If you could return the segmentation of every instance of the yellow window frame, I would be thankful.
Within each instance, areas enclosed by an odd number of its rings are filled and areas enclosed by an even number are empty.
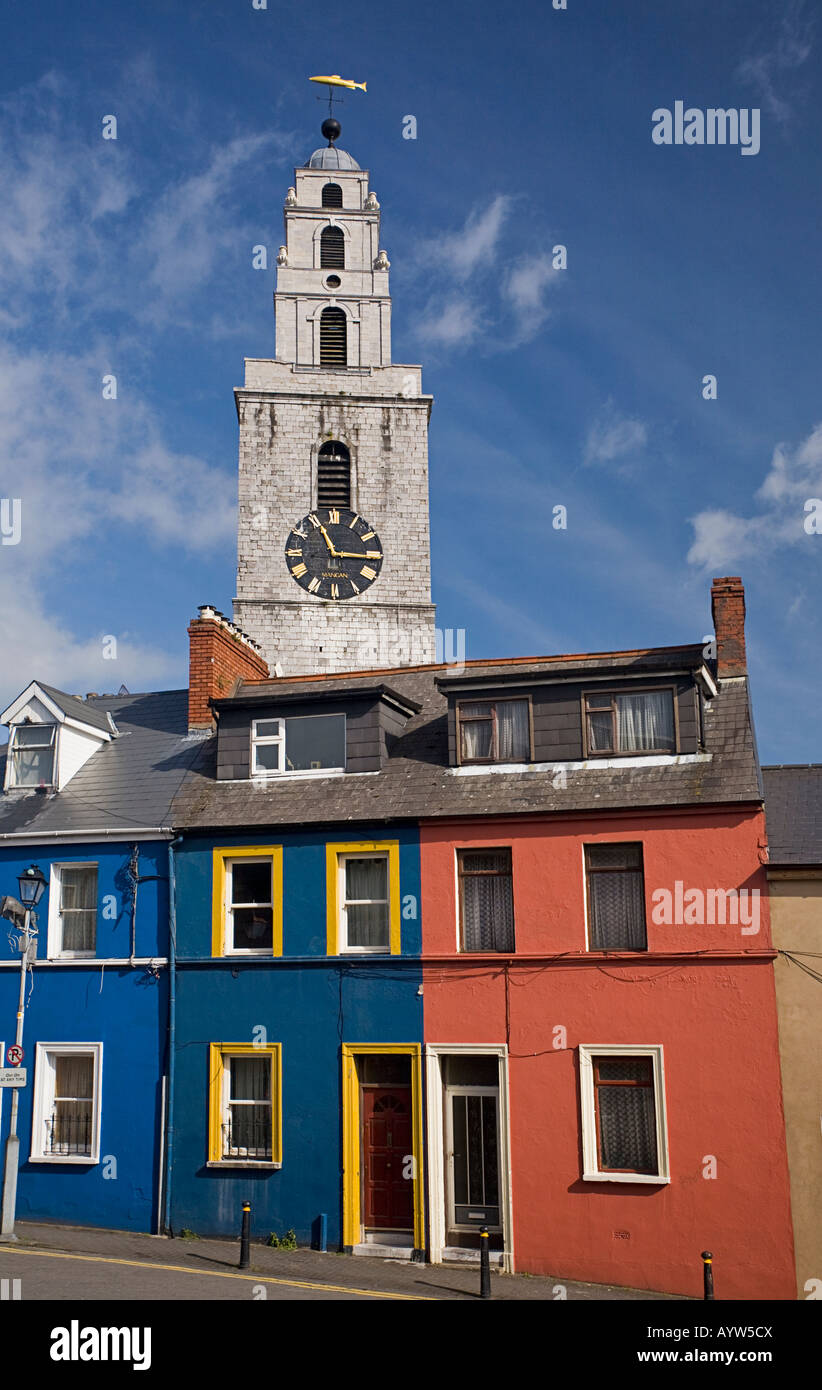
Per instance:
[[[388,1044],[342,1044],[341,1046],[342,1064],[343,1133],[343,1246],[350,1249],[359,1244],[363,1237],[362,1215],[361,1134],[361,1092],[357,1068],[357,1058],[368,1055],[395,1055],[409,1056],[411,1060],[412,1150],[414,1161],[413,1192],[414,1224],[414,1248],[420,1251],[425,1248],[425,1236],[422,1093],[422,1043]]]
[[[266,845],[262,846],[236,846],[228,848],[214,848],[213,853],[212,890],[212,957],[226,957],[226,920],[227,914],[226,891],[226,863],[230,860],[243,858],[264,857],[271,858],[272,864],[272,956],[280,957],[283,949],[283,845]]]
[[[208,1161],[223,1166],[247,1166],[248,1160],[223,1159],[221,1137],[224,1073],[224,1060],[226,1056],[269,1056],[271,1067],[271,1107],[272,1125],[271,1160],[252,1161],[253,1166],[282,1167],[282,1044],[275,1043],[258,1046],[253,1043],[209,1043],[208,1130]]]
[[[327,954],[332,957],[340,954],[339,860],[341,855],[369,853],[385,853],[388,857],[389,927],[389,954],[398,956],[401,952],[400,876],[399,867],[399,840],[354,842],[335,842],[326,844],[327,904]]]

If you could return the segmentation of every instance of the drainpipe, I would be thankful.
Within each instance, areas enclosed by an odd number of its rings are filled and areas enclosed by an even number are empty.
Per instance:
[[[175,847],[183,843],[183,836],[179,835],[167,845],[169,892],[169,1011],[168,1034],[168,1079],[166,1112],[167,1116],[166,1137],[166,1159],[163,1227],[171,1234],[171,1192],[174,1124],[175,1068],[176,999],[176,886]]]

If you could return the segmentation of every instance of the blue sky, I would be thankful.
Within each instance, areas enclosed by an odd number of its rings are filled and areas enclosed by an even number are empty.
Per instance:
[[[805,500],[822,496],[822,401],[820,397],[820,22],[811,4],[757,0],[573,0],[505,6],[468,2],[328,6],[235,0],[31,4],[6,0],[0,97],[0,497],[23,499],[21,543],[0,546],[0,701],[37,676],[71,691],[161,688],[186,684],[187,624],[201,602],[229,611],[234,591],[237,436],[232,388],[242,383],[242,358],[273,355],[272,273],[253,270],[251,248],[263,242],[275,258],[290,171],[318,145],[323,108],[308,74],[337,71],[369,84],[339,107],[344,145],[370,174],[383,209],[383,243],[391,260],[395,361],[424,363],[424,388],[435,395],[430,444],[434,595],[440,628],[465,628],[468,657],[607,649],[697,641],[710,631],[711,576],[741,573],[747,589],[749,661],[762,760],[822,761],[815,716],[822,666],[819,590],[822,536],[805,533]],[[685,106],[759,109],[762,147],[754,157],[731,145],[654,145],[652,112]],[[102,140],[102,117],[117,115],[118,140]],[[117,374],[117,400],[102,399],[102,376]],[[552,529],[554,505],[567,506],[567,531]],[[551,250],[566,245],[568,269],[554,271]],[[402,139],[405,115],[417,117],[417,140]],[[717,376],[717,399],[702,399],[705,375]],[[103,660],[103,637],[114,635],[118,659]]]

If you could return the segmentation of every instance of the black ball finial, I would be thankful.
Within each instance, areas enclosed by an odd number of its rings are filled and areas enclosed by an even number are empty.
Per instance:
[[[330,145],[338,138],[341,132],[341,125],[337,119],[330,117],[323,121],[321,128],[322,135],[328,139]]]

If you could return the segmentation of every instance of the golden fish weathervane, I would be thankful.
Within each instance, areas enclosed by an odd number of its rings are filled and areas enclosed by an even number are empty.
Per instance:
[[[359,89],[366,93],[366,82],[358,83],[349,79],[343,79],[339,74],[328,76],[313,76],[309,78],[310,81],[325,84],[329,86],[343,87],[352,90]]]

